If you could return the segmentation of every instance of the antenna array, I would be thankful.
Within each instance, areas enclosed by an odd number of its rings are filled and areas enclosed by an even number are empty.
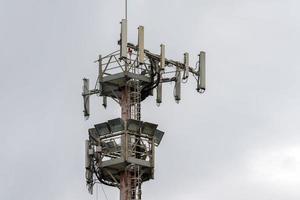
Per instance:
[[[89,99],[91,95],[97,94],[103,98],[103,105],[106,109],[107,103],[107,97],[111,98],[121,106],[121,118],[114,119],[104,123],[96,124],[94,128],[89,129],[89,138],[86,142],[86,177],[88,189],[92,194],[95,182],[95,178],[103,184],[120,188],[120,200],[132,200],[141,199],[141,184],[144,182],[154,178],[154,165],[155,149],[160,143],[163,137],[164,132],[157,129],[157,124],[141,121],[141,102],[149,96],[153,96],[153,91],[156,90],[156,103],[159,105],[162,101],[162,84],[170,82],[174,82],[174,98],[177,103],[181,100],[181,85],[191,77],[196,78],[196,90],[202,94],[205,90],[206,86],[205,67],[205,52],[201,51],[195,68],[190,67],[189,53],[184,53],[183,62],[176,61],[166,58],[166,49],[164,44],[160,44],[160,54],[155,54],[144,48],[144,26],[138,26],[138,41],[137,45],[127,42],[127,9],[126,7],[126,19],[121,20],[121,33],[119,43],[120,49],[104,56],[100,55],[97,61],[99,65],[96,88],[89,90],[89,79],[83,79],[84,116],[87,118],[90,116]]]

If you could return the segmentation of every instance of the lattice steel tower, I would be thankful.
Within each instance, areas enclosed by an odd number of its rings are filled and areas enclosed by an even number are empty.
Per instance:
[[[155,147],[159,145],[165,133],[157,129],[157,124],[141,121],[141,102],[156,91],[156,101],[159,105],[162,101],[162,84],[168,82],[174,82],[174,96],[177,103],[181,98],[181,83],[186,82],[190,75],[195,77],[197,85],[196,90],[202,94],[205,90],[205,52],[200,52],[198,61],[195,68],[190,67],[188,53],[184,53],[183,63],[165,58],[165,45],[161,43],[161,49],[160,54],[154,54],[144,48],[144,26],[138,27],[138,44],[136,45],[127,42],[127,19],[121,20],[121,34],[118,43],[120,49],[105,56],[100,55],[97,61],[99,63],[98,76],[95,89],[89,90],[89,79],[83,79],[84,116],[88,118],[90,114],[89,107],[89,97],[94,94],[97,94],[103,98],[103,106],[107,107],[107,96],[116,101],[121,106],[121,118],[113,119],[103,123],[97,124],[92,128],[88,130],[89,134],[89,138],[86,142],[86,179],[89,192],[93,194],[93,187],[95,183],[100,182],[106,185],[120,188],[120,200],[140,200],[142,195],[141,188],[142,183],[154,178]]]

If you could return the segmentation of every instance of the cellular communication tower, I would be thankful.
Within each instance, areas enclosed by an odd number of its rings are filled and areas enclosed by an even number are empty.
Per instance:
[[[120,190],[120,200],[140,200],[142,193],[141,187],[142,183],[154,178],[155,154],[155,148],[159,146],[164,134],[161,130],[157,129],[158,125],[150,122],[141,121],[141,102],[156,92],[156,104],[162,103],[162,87],[163,83],[174,82],[174,98],[178,103],[181,98],[181,84],[186,82],[191,75],[196,79],[196,90],[202,94],[205,90],[205,52],[201,51],[195,69],[190,66],[188,53],[184,53],[183,62],[176,61],[166,58],[165,53],[165,44],[160,44],[160,54],[152,53],[144,48],[144,26],[138,26],[138,41],[137,45],[127,42],[127,17],[121,21],[121,33],[118,41],[119,49],[105,56],[100,55],[97,61],[99,65],[98,70],[98,77],[96,83],[96,87],[92,89],[89,88],[89,79],[83,78],[84,117],[88,118],[90,114],[89,97],[96,94],[102,98],[105,109],[107,105],[107,97],[111,98],[121,106],[121,118],[112,119],[102,123],[96,124],[88,130],[89,139],[85,142],[86,148],[86,157],[85,162],[87,190],[92,194],[94,184],[99,182],[106,185],[119,188]]]

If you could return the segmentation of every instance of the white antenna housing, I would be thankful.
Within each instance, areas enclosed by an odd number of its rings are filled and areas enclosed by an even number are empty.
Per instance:
[[[121,58],[127,58],[127,21],[126,19],[122,19],[121,24],[121,46],[120,44],[121,48],[120,53]]]
[[[206,57],[206,53],[203,51],[201,51],[199,55],[199,63],[198,78],[198,82],[197,91],[201,93],[203,93],[205,91],[206,87],[206,59],[205,61]]]
[[[143,26],[139,26],[138,29],[138,57],[139,63],[144,63],[145,56],[144,49],[144,28]]]
[[[183,79],[187,79],[189,76],[189,53],[184,53],[184,63],[185,67]]]
[[[166,45],[162,44],[159,46],[161,47],[160,56],[161,57],[160,64],[160,68],[163,72],[164,71],[165,65],[165,46]]]

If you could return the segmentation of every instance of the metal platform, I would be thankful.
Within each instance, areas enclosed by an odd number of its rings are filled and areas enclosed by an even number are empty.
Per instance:
[[[139,81],[139,84],[142,88],[147,85],[151,83],[151,79],[149,76],[136,74],[129,72],[121,72],[116,74],[104,76],[102,80],[100,81],[101,85],[101,90],[100,95],[102,96],[106,96],[120,99],[122,94],[121,95],[122,90],[126,85],[126,83],[130,80],[134,79]]]
[[[124,121],[123,119],[117,118],[104,123],[96,124],[94,128],[89,129],[89,138],[86,151],[88,159],[86,166],[92,166],[90,162],[96,161],[97,170],[93,170],[101,180],[104,183],[112,186],[118,187],[121,181],[121,175],[125,170],[131,166],[138,166],[141,182],[147,181],[154,178],[154,164],[155,146],[158,146],[164,133],[157,129],[157,124],[130,119]]]

